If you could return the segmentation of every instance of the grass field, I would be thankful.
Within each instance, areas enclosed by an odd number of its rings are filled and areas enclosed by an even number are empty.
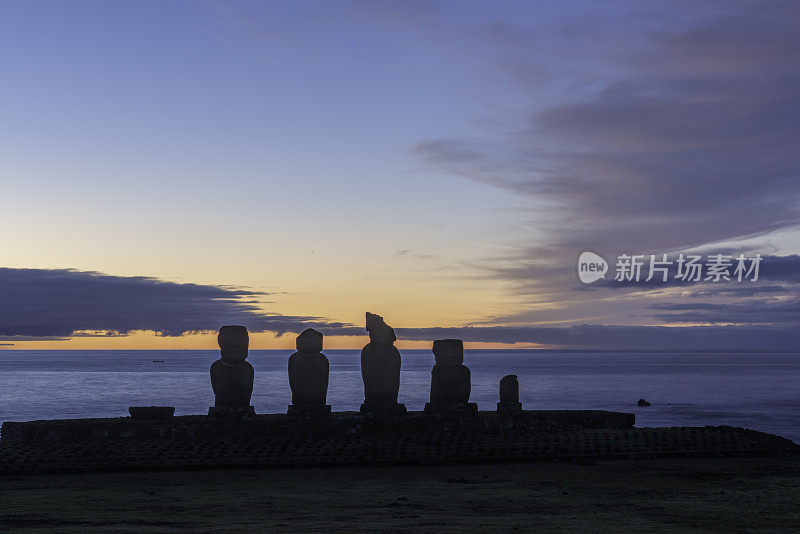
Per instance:
[[[728,459],[598,461],[592,464],[542,463],[457,466],[249,470],[224,470],[17,476],[0,479],[0,525],[4,531],[35,532],[341,532],[402,531],[481,532],[504,531],[637,532],[796,532],[800,530],[800,459]]]

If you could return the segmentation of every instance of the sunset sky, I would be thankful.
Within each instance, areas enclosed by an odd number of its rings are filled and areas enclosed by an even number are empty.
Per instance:
[[[523,2],[347,1],[253,2],[176,0],[168,2],[4,1],[0,23],[0,223],[0,344],[11,349],[215,348],[214,330],[223,324],[245,324],[251,332],[251,348],[290,348],[296,333],[311,325],[326,333],[326,348],[352,348],[364,345],[364,311],[379,313],[398,331],[398,347],[427,348],[435,337],[461,337],[472,347],[797,349],[800,327],[800,174],[800,5],[793,2]],[[612,262],[619,254],[762,254],[759,281],[581,285],[576,274],[577,257],[588,249]]]

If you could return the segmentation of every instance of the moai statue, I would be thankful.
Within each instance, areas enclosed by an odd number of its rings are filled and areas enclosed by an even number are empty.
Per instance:
[[[371,341],[362,349],[361,358],[361,367],[365,398],[361,408],[362,413],[375,413],[387,415],[405,414],[405,406],[397,403],[400,379],[401,356],[394,344],[396,337],[393,329],[385,323],[381,316],[366,312],[366,327]]]
[[[477,405],[469,402],[469,398],[471,390],[471,375],[469,369],[463,365],[463,341],[456,339],[446,339],[433,341],[433,351],[435,358],[435,364],[431,372],[431,385],[430,402],[426,404],[425,411],[429,413],[436,412],[453,412],[470,413],[477,412]]]
[[[288,414],[296,416],[305,417],[326,415],[330,413],[331,407],[326,404],[326,399],[329,376],[329,362],[325,355],[321,353],[323,345],[323,334],[309,327],[299,335],[296,340],[297,352],[291,355],[288,362],[289,381],[292,392],[292,403],[289,407]]]
[[[517,414],[522,412],[522,405],[519,401],[519,383],[516,375],[505,375],[500,381],[499,391],[500,401],[497,405],[497,409],[498,413],[509,414]]]
[[[255,414],[254,410],[250,403],[253,388],[254,372],[252,365],[246,361],[248,354],[249,338],[247,330],[244,326],[224,326],[219,329],[218,342],[221,352],[221,358],[211,365],[210,372],[212,386],[215,396],[215,406],[209,409],[209,415],[220,418],[246,418]]]

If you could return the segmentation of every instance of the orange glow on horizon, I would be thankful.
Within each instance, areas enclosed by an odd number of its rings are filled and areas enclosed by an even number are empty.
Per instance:
[[[58,340],[18,341],[0,341],[0,349],[23,350],[218,350],[215,333],[185,335],[176,337],[158,336],[151,332],[135,332],[125,336],[72,337]],[[279,337],[271,333],[250,333],[250,350],[278,350],[295,351],[295,334],[287,334]],[[326,336],[324,340],[324,350],[360,350],[368,341],[368,336]],[[502,343],[465,342],[465,349],[548,349],[557,347],[527,343],[506,344]],[[395,345],[400,349],[430,349],[432,341],[399,340]]]

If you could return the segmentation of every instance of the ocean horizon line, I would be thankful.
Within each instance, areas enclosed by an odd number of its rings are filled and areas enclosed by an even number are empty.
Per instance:
[[[713,354],[757,354],[761,353],[770,354],[800,354],[800,350],[728,349],[594,349],[587,348],[581,349],[557,349],[489,348],[485,349],[464,347],[464,352],[531,353],[563,353],[586,354],[636,353],[649,354],[690,354],[694,353]],[[95,349],[26,349],[0,346],[0,352],[76,352],[117,352],[121,353],[140,352],[209,352],[218,353],[220,349]],[[327,353],[360,351],[363,347],[350,348],[322,349]],[[282,349],[258,349],[250,348],[249,352],[279,352],[283,353],[295,350],[290,348]],[[405,352],[431,352],[431,349],[399,349]]]

